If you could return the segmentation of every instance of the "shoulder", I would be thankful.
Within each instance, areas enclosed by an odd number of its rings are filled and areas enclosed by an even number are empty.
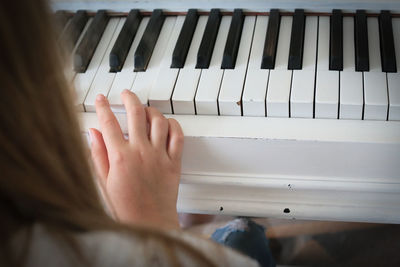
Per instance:
[[[169,232],[168,235],[179,244],[184,244],[184,246],[174,246],[156,238],[151,238],[144,240],[137,235],[118,232],[106,231],[82,233],[74,235],[74,239],[79,247],[79,250],[87,261],[94,266],[113,266],[117,267],[134,266],[146,266],[150,265],[167,266],[173,265],[170,256],[172,247],[176,256],[176,260],[182,265],[196,266],[196,253],[203,255],[217,266],[258,266],[256,262],[247,257],[237,253],[230,249],[221,246],[211,241],[180,231]],[[74,262],[71,252],[60,240],[56,238],[40,225],[35,225],[33,229],[32,236],[27,259],[28,266],[64,266],[79,265],[78,262]]]
[[[207,256],[208,258],[218,266],[249,266],[247,267],[255,266],[259,266],[257,262],[250,258],[237,252],[230,248],[218,244],[211,240],[198,236],[184,232],[177,231],[168,233],[178,239],[183,241],[195,248],[200,252]]]

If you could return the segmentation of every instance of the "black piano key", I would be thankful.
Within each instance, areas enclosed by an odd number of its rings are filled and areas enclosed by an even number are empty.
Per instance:
[[[67,11],[59,10],[55,12],[55,20],[58,26],[62,31],[68,21],[68,16],[66,12]]]
[[[221,65],[221,69],[234,69],[238,52],[242,32],[244,20],[243,10],[239,9],[235,9],[232,18],[228,34],[227,40],[224,51],[223,56],[222,64]]]
[[[343,71],[343,18],[341,10],[333,10],[332,14],[330,18],[330,37],[329,60],[329,70]]]
[[[381,56],[382,70],[384,72],[397,72],[396,60],[394,44],[392,24],[391,19],[391,15],[389,11],[382,11],[379,17],[379,21],[380,43]]]
[[[198,20],[198,15],[196,9],[189,9],[185,18],[185,20],[180,33],[175,47],[173,52],[172,59],[171,68],[183,68],[187,55],[192,39]]]
[[[134,71],[145,71],[150,60],[153,51],[157,41],[162,27],[165,19],[165,17],[161,9],[155,9],[152,13],[149,21],[141,40],[135,52],[134,57],[135,67]]]
[[[100,40],[106,27],[109,20],[105,10],[99,10],[96,14],[92,22],[86,32],[75,53],[74,58],[74,68],[76,72],[81,73],[85,72],[90,62]]]
[[[57,11],[56,11],[54,15],[55,25],[55,30],[56,38],[60,38],[59,37],[63,31],[63,30],[67,23],[69,18],[66,12],[67,11],[59,10]]]
[[[142,18],[139,12],[140,11],[136,9],[132,9],[129,13],[113,47],[109,57],[110,72],[117,72],[121,70],[131,46]]]
[[[369,58],[368,39],[367,22],[367,18],[366,14],[364,10],[357,10],[355,18],[355,27],[354,31],[355,35],[355,67],[356,71],[369,71]]]
[[[271,9],[269,17],[268,26],[264,45],[264,49],[263,54],[261,66],[262,69],[273,69],[275,65],[275,61],[279,31],[280,23],[280,17],[279,10],[277,9]]]
[[[62,38],[62,42],[66,45],[71,52],[74,46],[77,42],[89,18],[88,17],[87,12],[83,10],[80,10],[75,13],[67,27],[64,33]]]
[[[219,9],[211,9],[209,16],[202,39],[197,56],[196,68],[208,68],[209,66],[215,43],[221,19],[221,14]]]
[[[304,9],[296,9],[293,16],[292,25],[291,37],[289,54],[288,65],[288,69],[291,70],[298,69],[302,69],[303,54],[304,46],[305,21]]]

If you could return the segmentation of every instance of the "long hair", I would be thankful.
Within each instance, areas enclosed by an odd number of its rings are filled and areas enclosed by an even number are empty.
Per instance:
[[[73,238],[75,233],[97,230],[125,231],[133,235],[145,238],[154,238],[165,243],[165,248],[179,247],[201,262],[208,264],[212,263],[205,256],[192,247],[157,230],[121,225],[108,216],[101,202],[89,163],[89,154],[80,133],[71,94],[72,89],[64,76],[64,59],[57,43],[52,14],[45,0],[14,0],[0,2],[0,130],[0,208],[1,220],[0,235],[2,239],[0,243],[0,263],[9,266],[24,265],[20,257],[14,257],[10,243],[17,232],[22,229],[28,229],[38,223],[67,243],[74,247],[78,247]],[[28,234],[25,244],[29,244]]]

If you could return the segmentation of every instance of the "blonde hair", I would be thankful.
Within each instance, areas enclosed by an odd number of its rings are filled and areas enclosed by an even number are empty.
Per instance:
[[[0,263],[9,266],[23,265],[23,257],[16,257],[9,246],[13,237],[19,230],[29,228],[38,223],[72,247],[79,248],[73,238],[75,233],[100,230],[125,231],[138,237],[156,239],[164,244],[167,252],[172,246],[172,263],[176,263],[176,256],[173,252],[174,248],[179,248],[191,255],[201,263],[208,265],[214,265],[207,257],[194,248],[158,230],[122,225],[116,222],[106,214],[97,191],[89,164],[89,157],[80,133],[71,95],[63,70],[63,58],[58,48],[51,12],[45,0],[15,0],[0,2],[0,50],[2,57],[0,64],[0,85],[2,89],[0,97],[0,171],[0,209],[2,220],[0,230],[2,241],[0,245]],[[25,244],[29,245],[29,234]],[[78,255],[80,249],[75,249]]]

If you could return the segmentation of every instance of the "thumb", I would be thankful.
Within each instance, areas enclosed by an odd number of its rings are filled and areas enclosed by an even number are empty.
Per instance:
[[[108,155],[104,140],[101,132],[96,129],[90,128],[89,133],[91,141],[91,149],[92,161],[93,161],[96,173],[102,184],[105,184],[107,176],[108,176],[109,168],[109,164]]]

